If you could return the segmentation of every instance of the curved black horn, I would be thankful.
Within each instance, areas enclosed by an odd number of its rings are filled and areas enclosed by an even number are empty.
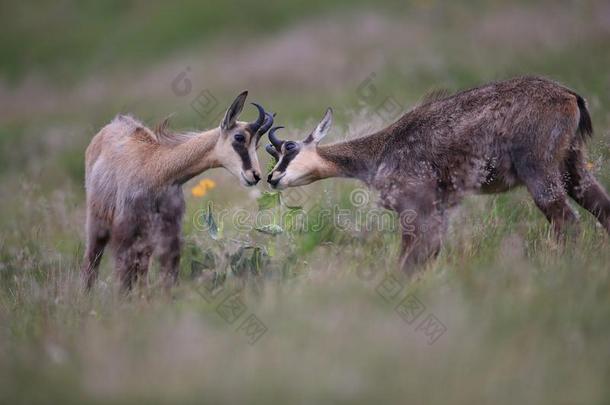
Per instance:
[[[265,150],[277,160],[279,160],[279,156],[280,157],[278,152],[273,145],[269,144],[267,144],[265,148]]]
[[[275,148],[279,151],[284,141],[280,140],[275,134],[276,131],[285,127],[281,126],[278,126],[269,130],[268,136],[270,141]]]
[[[257,139],[260,139],[269,129],[273,124],[274,120],[275,113],[266,113],[265,119],[263,124],[262,125],[258,130],[257,135]]]
[[[259,129],[263,124],[266,118],[266,113],[263,107],[258,104],[253,102],[254,103],[250,103],[255,106],[258,110],[259,115],[256,121],[248,124],[249,127],[254,133],[259,130]]]

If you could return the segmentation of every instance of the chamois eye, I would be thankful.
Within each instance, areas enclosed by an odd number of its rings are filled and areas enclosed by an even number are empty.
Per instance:
[[[239,133],[237,134],[235,134],[234,137],[235,141],[242,143],[245,142],[245,136],[243,134]]]
[[[287,142],[285,146],[286,151],[290,151],[295,149],[297,147],[296,143],[292,142]]]

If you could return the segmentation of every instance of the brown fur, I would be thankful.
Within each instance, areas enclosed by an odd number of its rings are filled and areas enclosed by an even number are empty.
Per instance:
[[[293,186],[291,180],[297,178],[308,179],[295,184],[300,185],[328,177],[351,177],[360,179],[380,192],[383,205],[414,221],[403,225],[403,251],[400,265],[409,275],[420,264],[439,251],[447,219],[447,212],[458,204],[466,194],[500,192],[522,185],[526,186],[536,204],[551,223],[556,236],[563,238],[567,225],[576,225],[577,220],[566,199],[567,194],[593,214],[610,234],[610,198],[586,167],[585,141],[592,132],[591,120],[583,99],[572,91],[552,81],[537,77],[525,77],[489,84],[445,97],[429,97],[387,128],[366,137],[325,146],[299,144],[299,154],[306,150],[309,155],[306,160],[294,155],[289,165],[281,161],[287,157],[285,151],[280,151],[280,161],[269,177],[271,184],[280,188]],[[307,167],[303,173],[303,160],[312,161],[312,152],[321,158],[318,168]]]
[[[97,270],[106,244],[110,242],[115,255],[115,267],[124,290],[129,290],[136,278],[146,276],[151,256],[155,253],[159,260],[165,283],[168,287],[176,281],[180,257],[181,225],[185,204],[181,184],[210,168],[225,167],[240,179],[244,185],[254,185],[261,176],[255,149],[263,128],[235,120],[241,110],[247,93],[243,92],[236,100],[224,119],[221,127],[198,133],[173,133],[168,130],[167,118],[154,132],[130,116],[119,116],[95,135],[86,151],[87,232],[86,251],[81,271],[85,286],[90,289],[97,276]],[[244,142],[236,142],[236,133],[244,136]]]

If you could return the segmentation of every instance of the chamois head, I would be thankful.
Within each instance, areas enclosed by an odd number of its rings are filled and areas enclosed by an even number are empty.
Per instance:
[[[305,185],[324,177],[328,164],[319,154],[318,145],[320,141],[328,132],[332,123],[332,110],[328,108],[323,118],[314,130],[302,141],[297,141],[281,140],[274,134],[277,130],[284,127],[275,127],[270,130],[269,137],[271,144],[266,146],[266,150],[277,160],[277,164],[269,174],[268,179],[269,184],[274,188],[282,189],[283,188]]]
[[[236,121],[243,109],[248,92],[245,91],[238,95],[226,112],[219,128],[220,134],[215,149],[215,155],[220,165],[228,170],[239,179],[243,186],[254,186],[260,179],[260,168],[256,151],[260,138],[273,125],[273,115],[268,113],[258,104],[252,103],[258,110],[260,116],[252,123]]]

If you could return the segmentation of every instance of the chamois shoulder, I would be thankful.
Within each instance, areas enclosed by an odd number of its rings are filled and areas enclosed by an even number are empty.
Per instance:
[[[432,102],[441,100],[449,97],[453,94],[449,89],[443,88],[433,88],[425,93],[420,100],[416,105],[417,106],[424,105]]]
[[[158,143],[157,136],[139,120],[130,115],[117,115],[104,129],[107,134],[112,138],[118,138],[117,142],[120,138],[129,137],[135,140],[147,143]]]
[[[149,144],[168,146],[173,146],[181,143],[192,137],[193,133],[182,133],[169,130],[169,121],[172,116],[168,116],[155,126],[153,130],[149,129],[144,123],[130,115],[117,115],[110,124],[113,128],[113,132],[122,136],[128,136],[137,141]]]

